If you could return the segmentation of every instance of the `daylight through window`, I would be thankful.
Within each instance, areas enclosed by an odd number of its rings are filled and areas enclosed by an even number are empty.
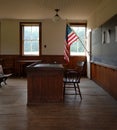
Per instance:
[[[22,44],[21,42],[22,48],[21,47],[22,52],[22,55],[29,56],[39,56],[40,52],[40,26],[39,24],[35,24],[31,23],[33,24],[21,24],[21,28],[22,32],[21,30],[22,35],[21,40]]]
[[[78,40],[71,45],[70,48],[70,55],[85,55],[85,47],[84,49],[85,45],[86,29],[86,25],[81,25],[83,26],[79,25],[71,25],[71,27],[78,36],[80,39],[81,40]]]

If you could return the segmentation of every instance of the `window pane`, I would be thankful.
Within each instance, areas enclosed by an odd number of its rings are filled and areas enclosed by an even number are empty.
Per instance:
[[[75,27],[77,26],[71,26],[72,30],[73,29],[80,39],[80,40],[78,40],[71,45],[70,48],[70,55],[84,55],[85,53],[84,47],[85,43],[85,27],[79,27],[81,26],[77,27],[79,26]],[[80,42],[81,39],[82,43]]]
[[[39,55],[39,46],[38,41],[24,41],[24,55]]]
[[[30,26],[24,26],[24,34],[23,32],[24,36],[24,41],[23,39],[24,43],[24,55],[39,55],[39,26],[34,26],[36,25],[32,26],[34,25]]]
[[[32,36],[33,39],[31,40],[39,40],[39,27],[35,26],[33,26],[32,30],[32,34],[33,38]]]
[[[38,52],[39,48],[39,46],[38,41],[32,41],[32,52]]]
[[[25,26],[24,29],[24,40],[31,40],[31,27],[27,26]]]
[[[24,41],[24,53],[29,52],[30,52],[30,41]]]

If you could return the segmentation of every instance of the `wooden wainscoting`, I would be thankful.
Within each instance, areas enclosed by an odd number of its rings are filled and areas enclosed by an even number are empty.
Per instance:
[[[15,69],[16,64],[16,60],[17,60],[19,56],[17,55],[0,55],[0,64],[2,64],[4,71],[4,73],[11,73],[15,74],[15,71],[16,67]]]
[[[115,98],[117,99],[117,69],[115,67],[102,64],[96,63],[91,63],[91,76],[92,80],[93,80],[100,85],[107,91]]]
[[[66,67],[70,68],[74,68],[75,67],[77,62],[80,61],[86,61],[86,56],[74,56],[70,57],[70,62],[67,64],[65,63],[63,55],[48,55],[34,56],[30,56],[26,57],[28,56],[12,55],[0,55],[0,62],[3,66],[5,73],[10,73],[8,72],[12,73],[11,72],[16,76],[20,74],[19,70],[22,72],[26,73],[25,72],[25,71],[19,69],[19,66],[19,62],[17,61],[22,60],[42,60],[42,62],[47,63],[58,63],[62,64]],[[25,64],[23,69],[25,69],[25,66],[31,64],[30,62]],[[86,68],[83,75],[86,76]]]

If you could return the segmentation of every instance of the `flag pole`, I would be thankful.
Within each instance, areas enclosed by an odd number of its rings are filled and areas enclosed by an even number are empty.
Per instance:
[[[79,40],[86,51],[89,55],[90,57],[91,55],[92,54],[88,51],[80,38],[79,36]]]

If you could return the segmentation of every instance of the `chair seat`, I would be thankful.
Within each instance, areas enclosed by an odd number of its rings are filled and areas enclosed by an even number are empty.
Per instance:
[[[9,74],[3,74],[4,78],[5,76],[6,78],[11,76],[13,74],[11,73]]]
[[[80,83],[80,81],[76,79],[72,79],[71,77],[71,79],[65,78],[63,79],[64,83]]]
[[[67,82],[72,83],[74,82],[75,83],[79,83],[80,81],[80,75],[77,71],[73,70],[69,70],[68,72],[68,69],[65,73],[64,80],[63,78],[64,82],[65,82],[69,83]]]

